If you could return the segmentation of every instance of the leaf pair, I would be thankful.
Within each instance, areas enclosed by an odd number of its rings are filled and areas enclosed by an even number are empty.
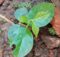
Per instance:
[[[33,7],[28,13],[28,10],[25,8],[17,9],[15,13],[15,15],[16,19],[17,19],[22,23],[28,24],[29,21],[31,23],[28,25],[32,27],[32,30],[35,35],[36,38],[39,32],[39,28],[45,26],[49,23],[50,23],[54,15],[54,5],[51,3],[44,2],[39,4],[38,4]],[[17,13],[18,13],[18,14],[17,15]],[[33,23],[34,23],[34,24],[33,25]],[[34,28],[34,29],[33,30],[33,28]]]

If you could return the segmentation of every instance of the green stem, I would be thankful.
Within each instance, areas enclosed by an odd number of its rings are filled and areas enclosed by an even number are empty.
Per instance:
[[[26,29],[29,27],[30,21],[29,21],[26,27]]]

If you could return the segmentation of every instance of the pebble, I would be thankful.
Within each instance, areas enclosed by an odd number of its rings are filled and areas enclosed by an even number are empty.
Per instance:
[[[48,49],[53,49],[60,46],[60,39],[57,37],[48,36],[44,35],[41,35],[42,40],[43,40],[46,45]]]

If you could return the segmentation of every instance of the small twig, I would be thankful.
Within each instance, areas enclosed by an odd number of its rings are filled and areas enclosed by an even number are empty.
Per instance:
[[[8,23],[13,24],[15,23],[11,21],[6,17],[0,14],[0,17],[7,21]],[[19,23],[17,24],[21,24],[20,25],[25,27],[26,25]]]
[[[8,23],[13,24],[14,24],[14,23],[4,16],[0,14],[0,17],[7,21]]]

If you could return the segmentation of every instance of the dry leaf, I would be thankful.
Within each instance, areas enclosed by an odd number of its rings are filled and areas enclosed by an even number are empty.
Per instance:
[[[60,37],[60,9],[58,8],[55,9],[55,14],[54,18],[51,23],[53,28],[55,29],[57,35]]]

